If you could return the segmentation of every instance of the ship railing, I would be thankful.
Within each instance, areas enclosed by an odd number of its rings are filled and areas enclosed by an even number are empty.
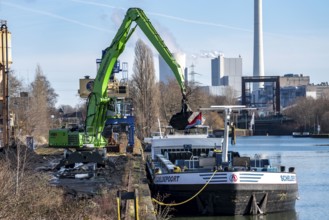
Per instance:
[[[189,168],[191,169],[195,169],[196,168],[195,165],[195,161],[199,161],[199,157],[198,156],[194,156],[192,155],[189,161]]]
[[[276,167],[272,167],[271,166],[267,167],[251,167],[251,171],[262,172],[277,172],[280,170]]]
[[[157,154],[156,157],[156,161],[160,164],[162,171],[163,169],[168,173],[174,172],[173,171],[175,166],[171,161],[167,159],[161,154]]]
[[[254,157],[254,159],[251,159],[250,162],[250,166],[255,167],[266,167],[270,166],[270,162],[269,159],[265,159],[261,158],[261,155],[257,154],[255,154]]]

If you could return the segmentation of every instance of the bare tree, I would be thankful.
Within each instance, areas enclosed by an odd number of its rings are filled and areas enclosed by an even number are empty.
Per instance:
[[[26,130],[26,126],[24,122],[26,121],[27,116],[26,112],[27,108],[26,108],[28,101],[27,89],[23,86],[22,80],[18,79],[13,71],[11,71],[9,75],[9,85],[8,89],[9,95],[9,106],[10,120],[11,130],[14,131],[14,135],[17,136],[18,132],[18,130],[22,130],[23,132]]]
[[[224,103],[228,105],[232,105],[236,104],[237,100],[236,99],[237,95],[236,95],[237,93],[233,87],[229,86],[228,85],[224,92],[224,95],[226,99],[226,103]]]
[[[329,108],[329,103],[327,97],[324,96],[318,99],[314,99],[309,97],[305,98],[305,97],[297,99],[294,105],[286,109],[283,113],[288,116],[292,118],[295,122],[297,127],[300,131],[305,131],[316,132],[317,125],[321,125],[321,132],[329,132],[329,124],[327,123]]]
[[[211,96],[208,98],[212,101],[210,101],[212,105],[227,105],[227,101],[225,96]]]
[[[294,105],[282,112],[286,115],[290,117],[295,121],[299,131],[308,131],[310,122],[314,116],[314,110],[316,106],[316,102],[317,101],[312,98],[306,98],[302,97],[302,98],[297,99]]]
[[[219,129],[224,128],[224,122],[222,117],[216,112],[207,112],[205,116],[206,120],[205,122],[210,128],[216,130],[214,129]]]
[[[188,86],[187,89],[187,97],[189,105],[191,108],[194,111],[201,107],[209,107],[211,100],[208,94],[201,89],[201,87],[196,84],[190,84],[189,88]]]
[[[180,111],[181,111],[181,98],[182,100],[181,90],[178,85],[176,80],[168,80],[168,84],[160,83],[159,82],[159,86],[161,97],[159,101],[161,120],[164,120],[166,124],[168,124],[170,120],[171,116]]]
[[[50,126],[50,110],[53,109],[56,102],[57,95],[44,74],[40,66],[41,65],[37,65],[35,73],[35,80],[31,83],[30,100],[28,113],[29,117],[29,131],[28,129],[29,134],[40,138],[44,137],[48,137],[48,133]]]
[[[9,80],[9,84],[8,91],[10,97],[19,97],[20,95],[20,91],[21,93],[24,89],[22,82],[22,80],[19,80],[16,76],[14,71],[10,71],[8,82]]]
[[[137,130],[138,137],[141,138],[147,136],[149,136],[156,123],[158,116],[158,90],[156,85],[155,72],[153,60],[153,55],[151,50],[143,41],[139,39],[136,44],[135,51],[135,58],[134,63],[133,70],[131,94],[133,100],[135,111]]]

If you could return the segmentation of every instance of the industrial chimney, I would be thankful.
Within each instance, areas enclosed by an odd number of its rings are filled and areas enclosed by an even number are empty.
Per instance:
[[[262,0],[254,0],[254,45],[253,76],[255,77],[264,76],[264,67],[263,48],[263,39],[262,18]],[[260,83],[254,83],[253,86],[253,91],[257,90],[260,88],[264,88],[264,83],[262,82]]]

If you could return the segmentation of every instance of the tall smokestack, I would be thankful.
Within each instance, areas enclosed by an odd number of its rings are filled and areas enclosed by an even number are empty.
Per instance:
[[[262,18],[262,0],[254,0],[254,51],[253,76],[257,77],[258,76],[264,76],[264,68],[263,47],[263,39]],[[253,89],[254,91],[259,89],[260,88],[264,88],[264,83],[262,82],[260,83],[256,83],[252,84],[254,85]]]

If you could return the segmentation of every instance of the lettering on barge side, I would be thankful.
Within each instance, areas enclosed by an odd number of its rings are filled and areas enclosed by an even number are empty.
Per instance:
[[[155,179],[156,184],[157,183],[168,182],[178,182],[180,177],[181,176],[157,176]]]
[[[297,181],[296,180],[296,176],[292,175],[280,175],[281,181],[284,182],[288,182],[286,181],[291,182]]]

